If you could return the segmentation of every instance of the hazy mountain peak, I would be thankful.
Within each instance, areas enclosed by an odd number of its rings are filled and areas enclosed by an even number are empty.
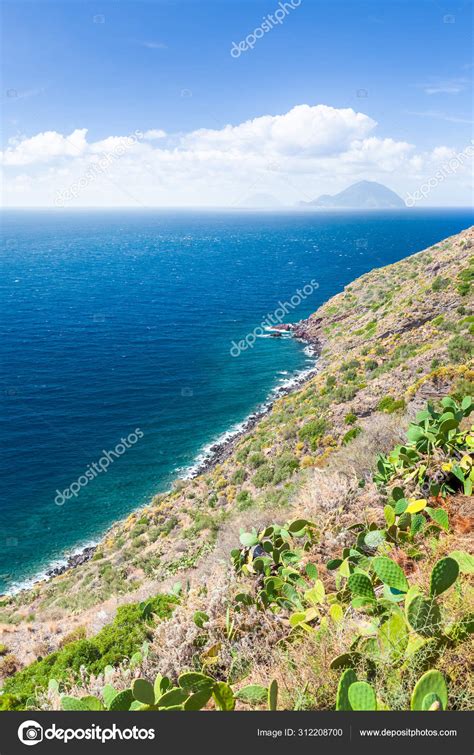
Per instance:
[[[381,209],[404,208],[406,205],[399,195],[384,185],[373,181],[363,180],[353,184],[342,191],[334,195],[325,194],[320,196],[313,201],[301,203],[302,205],[319,208],[334,209]]]

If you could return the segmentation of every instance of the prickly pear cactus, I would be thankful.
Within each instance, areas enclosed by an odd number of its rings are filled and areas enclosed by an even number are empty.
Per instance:
[[[439,671],[432,669],[424,674],[417,682],[413,691],[411,701],[411,710],[419,710],[430,709],[434,702],[439,702],[440,707],[444,710],[447,708],[448,694],[446,683],[444,677]],[[430,699],[426,701],[425,705],[429,703],[428,709],[423,707],[424,702],[427,695]]]
[[[105,710],[103,704],[96,696],[84,696],[79,699],[66,696],[61,700],[63,710],[76,710],[99,711]]]
[[[390,616],[380,627],[378,631],[378,638],[382,656],[389,660],[395,661],[403,656],[408,644],[408,628],[402,613],[398,612],[394,612]]]
[[[408,590],[409,586],[402,568],[391,559],[386,557],[376,557],[371,561],[375,572],[381,581],[385,584],[400,591],[405,592]]]
[[[353,573],[348,580],[348,587],[354,595],[365,597],[369,599],[375,599],[375,595],[371,580],[366,574],[358,573]]]
[[[434,600],[428,600],[421,595],[416,595],[409,604],[406,611],[407,619],[411,627],[419,634],[425,637],[430,637],[436,634],[439,630],[441,623],[441,616],[439,608],[437,604]]]
[[[457,579],[459,572],[459,565],[457,561],[449,557],[445,557],[437,562],[432,570],[430,582],[430,593],[433,597],[439,595],[448,589]]]
[[[155,693],[153,687],[149,681],[139,678],[134,680],[132,687],[132,692],[135,700],[147,705],[153,705],[155,702]]]
[[[440,698],[434,693],[430,693],[423,698],[422,705],[422,710],[427,711],[441,710],[442,706]]]
[[[350,710],[352,709],[349,701],[348,692],[350,686],[357,681],[356,672],[351,668],[349,668],[344,671],[339,680],[336,699],[336,710]]]
[[[278,684],[276,680],[273,680],[270,684],[268,690],[268,706],[269,710],[277,710],[278,694]]]
[[[126,689],[116,694],[112,699],[108,707],[110,711],[128,711],[134,699],[131,689]]]
[[[375,692],[371,685],[366,682],[355,682],[349,686],[348,694],[349,702],[353,710],[365,711],[377,709],[377,704]]]

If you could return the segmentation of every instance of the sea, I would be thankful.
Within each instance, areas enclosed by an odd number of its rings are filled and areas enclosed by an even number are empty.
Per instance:
[[[177,477],[193,475],[213,444],[237,432],[248,417],[315,366],[315,357],[306,346],[290,337],[273,337],[272,324],[301,320],[358,276],[376,267],[391,264],[473,224],[471,210],[440,209],[379,212],[340,212],[221,210],[28,210],[2,211],[0,383],[1,422],[0,495],[0,593],[13,592],[30,584],[73,553],[98,540],[112,523],[150,501],[154,494],[168,490]]]

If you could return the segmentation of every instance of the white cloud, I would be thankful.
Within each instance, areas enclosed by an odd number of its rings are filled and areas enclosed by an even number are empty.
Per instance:
[[[84,153],[87,148],[86,135],[88,129],[76,129],[69,136],[64,136],[55,131],[42,132],[30,138],[13,138],[9,140],[9,145],[4,153],[0,153],[1,161],[6,165],[25,165],[37,162],[48,162],[52,159],[62,156],[76,157]]]
[[[377,124],[373,119],[362,113],[357,113],[350,108],[338,109],[323,105],[312,106],[300,104],[281,116],[262,116],[235,126],[227,125],[221,129],[199,129],[182,138],[181,145],[186,148],[212,151],[228,149],[234,152],[259,153],[263,150],[268,153],[277,153],[283,155],[315,156],[339,152],[350,145],[352,140],[367,135]]]
[[[155,140],[164,138],[168,135],[165,133],[167,132],[162,129],[152,129],[145,131],[143,135],[143,139],[148,140]]]
[[[456,151],[451,147],[440,146],[428,153],[419,151],[410,143],[376,135],[377,122],[368,115],[346,108],[339,109],[323,105],[311,106],[304,103],[280,115],[266,115],[218,129],[198,129],[188,133],[170,135],[158,128],[123,136],[111,136],[95,142],[86,140],[87,129],[77,129],[66,137],[54,131],[10,140],[3,156],[7,176],[5,196],[11,205],[55,205],[58,195],[68,196],[67,205],[110,206],[141,204],[149,206],[235,205],[249,190],[273,194],[284,204],[292,204],[325,193],[333,193],[360,179],[377,180],[388,185],[403,196],[434,171],[437,165],[453,156]],[[467,203],[455,190],[464,191],[469,181],[467,164],[454,178],[439,188],[440,195],[430,197],[433,203]]]

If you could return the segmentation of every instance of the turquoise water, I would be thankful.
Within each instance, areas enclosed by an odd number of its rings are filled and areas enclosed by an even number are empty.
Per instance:
[[[243,420],[263,402],[276,387],[313,364],[301,345],[291,339],[259,338],[237,358],[230,353],[232,343],[246,338],[266,317],[312,280],[319,285],[284,317],[285,321],[299,320],[357,276],[370,269],[396,261],[472,224],[472,214],[465,210],[408,211],[360,214],[264,213],[251,212],[85,211],[9,211],[2,214],[2,333],[0,363],[1,395],[0,590],[12,589],[80,545],[95,539],[112,523],[169,486],[173,478],[192,465],[205,446]],[[78,494],[63,497],[69,488]]]

